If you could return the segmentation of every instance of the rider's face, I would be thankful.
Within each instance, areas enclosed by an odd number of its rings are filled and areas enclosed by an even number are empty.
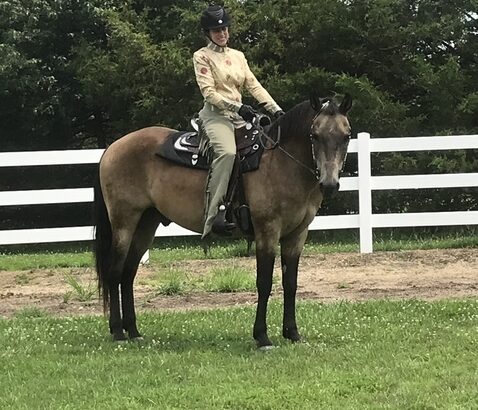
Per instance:
[[[209,31],[211,39],[213,42],[222,47],[226,46],[227,43],[229,39],[229,34],[228,27],[223,27],[216,29],[212,29]]]

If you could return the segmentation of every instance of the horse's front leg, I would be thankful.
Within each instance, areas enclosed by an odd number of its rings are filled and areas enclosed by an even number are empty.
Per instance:
[[[282,276],[282,280],[284,295],[283,330],[283,337],[289,339],[293,342],[300,341],[301,337],[298,331],[296,320],[296,298],[298,270],[299,259],[307,236],[307,230],[296,232],[281,240],[281,254]]]
[[[278,241],[262,240],[256,233],[256,252],[257,272],[256,283],[258,294],[258,301],[255,321],[253,329],[253,336],[257,343],[258,347],[273,346],[267,334],[267,323],[266,319],[267,315],[267,308],[268,302],[272,288],[272,281],[275,256],[275,245]]]

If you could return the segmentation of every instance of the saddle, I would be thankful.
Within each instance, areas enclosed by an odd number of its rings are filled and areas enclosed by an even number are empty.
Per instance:
[[[246,201],[242,178],[242,174],[248,172],[256,170],[259,166],[260,160],[264,151],[264,147],[260,139],[263,126],[270,125],[270,120],[267,116],[263,115],[257,118],[254,125],[250,124],[235,131],[235,138],[237,153],[226,196],[226,206],[225,215],[227,220],[232,221],[234,212],[238,227],[245,235],[253,235],[253,228],[249,208]],[[199,127],[193,119],[191,123],[197,131],[179,131],[172,133],[169,137],[158,149],[156,155],[182,166],[196,169],[209,170],[211,160],[200,152],[200,134]],[[234,209],[230,206],[234,203]]]
[[[200,136],[198,131],[177,131],[170,135],[168,139],[159,148],[156,154],[161,157],[169,160],[179,165],[191,168],[207,170],[210,166],[209,158],[201,154],[199,149],[200,141]],[[243,127],[235,131],[235,138],[238,155],[235,157],[239,159],[241,173],[252,171],[257,169],[264,149],[259,140],[259,130],[256,126],[249,129]]]

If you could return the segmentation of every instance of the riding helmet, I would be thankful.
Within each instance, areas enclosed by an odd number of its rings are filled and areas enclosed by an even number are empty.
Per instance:
[[[200,22],[202,27],[204,31],[207,31],[224,27],[230,27],[230,18],[228,14],[225,9],[221,6],[217,5],[211,5],[206,9],[204,10],[201,16]]]

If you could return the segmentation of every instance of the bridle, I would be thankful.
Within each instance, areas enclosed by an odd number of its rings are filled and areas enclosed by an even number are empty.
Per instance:
[[[259,139],[262,145],[265,150],[271,150],[277,148],[297,164],[311,173],[317,181],[320,180],[320,170],[317,164],[316,156],[314,147],[317,142],[316,136],[313,131],[315,121],[321,113],[329,104],[329,99],[322,104],[320,109],[313,118],[309,132],[309,137],[314,168],[312,168],[296,158],[280,145],[281,135],[281,128],[278,124],[277,139],[273,140],[264,130],[264,127],[260,126],[259,121],[255,124],[259,133]],[[346,158],[345,156],[342,166],[342,172],[345,165]],[[265,142],[263,138],[265,138],[269,144],[268,146]]]

